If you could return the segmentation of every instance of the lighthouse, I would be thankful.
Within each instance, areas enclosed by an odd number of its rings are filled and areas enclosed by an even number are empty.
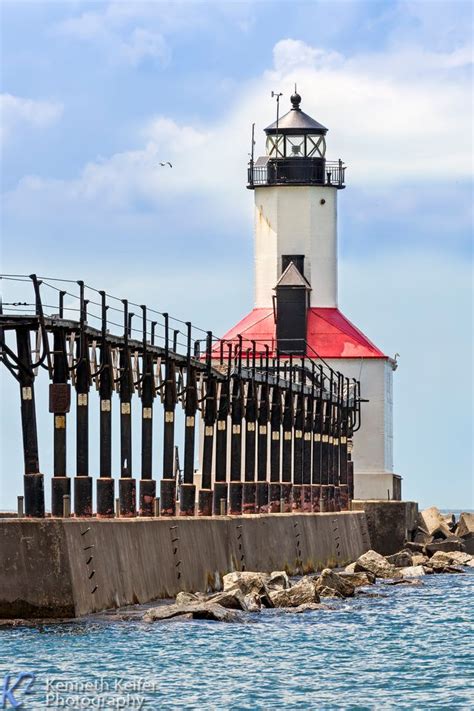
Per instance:
[[[326,157],[327,128],[302,110],[302,100],[295,87],[290,110],[266,128],[265,156],[250,159],[247,186],[254,194],[254,309],[224,335],[224,340],[233,341],[239,337],[256,343],[259,351],[267,347],[272,354],[323,359],[335,370],[347,377],[359,379],[364,400],[362,425],[354,438],[353,448],[355,499],[401,499],[401,477],[393,472],[392,380],[396,362],[387,356],[342,314],[338,304],[338,250],[337,205],[339,191],[345,188],[345,165],[341,160],[329,161]]]

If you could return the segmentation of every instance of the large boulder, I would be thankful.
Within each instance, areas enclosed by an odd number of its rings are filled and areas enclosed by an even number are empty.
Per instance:
[[[458,551],[453,551],[449,552],[443,551],[437,551],[432,555],[431,561],[439,562],[443,563],[447,565],[466,565],[472,560],[472,556],[464,552]]]
[[[390,564],[400,568],[410,566],[412,565],[412,553],[407,550],[403,550],[397,553],[386,557],[386,559]]]
[[[355,586],[352,583],[342,576],[330,569],[324,569],[315,581],[316,585],[316,589],[320,596],[327,596],[327,590],[334,590],[342,597],[350,597],[354,595]]]
[[[415,566],[420,565],[424,565],[429,561],[429,557],[425,555],[417,553],[412,556],[412,565]]]
[[[462,512],[459,519],[458,525],[455,532],[457,536],[462,538],[474,533],[474,513],[470,513]]]
[[[270,591],[289,589],[291,585],[288,575],[285,571],[273,571],[270,576],[266,584],[267,589]]]
[[[410,578],[415,578],[420,577],[425,575],[425,571],[422,565],[412,566],[400,568],[400,573],[401,577],[405,579]]]
[[[235,571],[223,576],[223,591],[226,591],[238,589],[245,595],[253,593],[259,595],[268,593],[266,585],[270,577],[268,574],[248,571]]]
[[[355,572],[362,572],[367,571],[379,578],[393,578],[400,577],[396,567],[388,562],[385,557],[373,550],[369,550],[358,558],[355,564]]]
[[[419,525],[431,536],[445,538],[449,537],[451,533],[450,529],[439,510],[437,507],[433,506],[419,513]]]
[[[227,609],[231,609],[249,611],[249,603],[252,607],[252,595],[244,596],[240,589],[236,589],[222,591],[210,596],[207,601],[213,604],[218,604]]]
[[[310,603],[319,603],[319,598],[314,581],[308,577],[305,577],[288,589],[274,591],[270,591],[269,595],[274,607],[297,607],[303,604]]]
[[[424,566],[426,573],[429,568],[435,573],[462,573],[464,572],[461,567],[457,566],[458,565],[449,564],[442,560],[438,560],[431,558],[429,562]]]
[[[443,540],[436,541],[426,545],[426,550],[428,555],[432,555],[438,551],[450,552],[455,551],[464,551],[464,546],[463,539],[459,538],[455,536],[451,536],[450,538]]]
[[[188,619],[199,619],[214,620],[224,622],[238,622],[242,621],[241,613],[234,610],[229,610],[218,604],[214,604],[211,602],[203,602],[190,605],[178,605],[174,604],[168,605],[163,605],[147,610],[143,616],[143,620],[147,622],[161,621],[173,618],[179,616],[184,616]]]
[[[354,573],[347,572],[343,572],[339,573],[340,577],[341,577],[352,585],[356,588],[371,585],[375,583],[376,577],[371,573],[367,571],[363,572],[352,572]]]

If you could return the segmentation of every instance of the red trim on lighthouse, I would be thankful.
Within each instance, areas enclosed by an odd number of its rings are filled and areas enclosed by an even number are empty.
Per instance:
[[[313,307],[308,310],[307,325],[307,331],[308,357],[335,358],[386,358],[385,354],[380,350],[336,308],[327,308]],[[265,345],[269,345],[270,355],[274,355],[276,344],[276,331],[273,308],[256,308],[225,334],[223,340],[230,341],[237,341],[237,337],[241,335],[245,343],[245,348],[249,348],[249,341],[255,340],[258,353],[265,351]]]

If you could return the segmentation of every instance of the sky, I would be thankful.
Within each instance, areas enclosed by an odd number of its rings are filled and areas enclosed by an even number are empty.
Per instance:
[[[339,297],[341,310],[388,355],[401,354],[394,378],[394,470],[403,477],[403,498],[447,508],[474,508],[472,441],[472,2],[404,1],[157,2],[11,1],[1,2],[1,272],[79,279],[140,303],[145,303],[222,334],[251,309],[253,293],[253,194],[245,188],[251,124],[256,123],[257,153],[263,153],[263,128],[275,119],[271,90],[282,92],[283,107],[297,82],[304,110],[329,128],[327,157],[347,163],[347,189],[339,192]],[[0,506],[13,508],[21,486],[22,460],[17,443],[20,431],[17,389],[2,368],[2,437]],[[44,455],[40,453],[43,471],[51,473],[51,421],[39,423]],[[170,160],[174,169],[160,168],[158,162]]]

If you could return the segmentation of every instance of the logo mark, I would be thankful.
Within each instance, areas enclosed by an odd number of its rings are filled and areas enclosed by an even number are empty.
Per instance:
[[[11,674],[5,674],[3,681],[3,686],[1,690],[0,702],[0,709],[8,708],[10,706],[13,708],[19,708],[23,707],[23,701],[20,701],[19,698],[31,693],[30,689],[35,680],[35,674],[31,672],[21,672],[15,677]]]

